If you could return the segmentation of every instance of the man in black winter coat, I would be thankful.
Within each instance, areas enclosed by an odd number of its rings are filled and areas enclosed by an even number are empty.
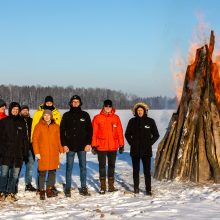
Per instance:
[[[4,200],[5,198],[10,201],[16,201],[15,192],[16,183],[18,179],[19,172],[23,162],[26,159],[28,150],[27,133],[24,121],[19,115],[20,109],[20,105],[16,102],[12,102],[9,106],[9,116],[3,119],[2,118],[0,129],[0,140],[1,144],[2,152],[0,160],[1,160],[1,164],[0,189],[0,200]]]
[[[140,160],[142,160],[144,172],[145,180],[146,194],[151,196],[151,175],[150,171],[151,167],[152,145],[159,139],[159,135],[155,121],[151,118],[147,117],[147,112],[149,108],[145,103],[137,103],[133,109],[133,113],[135,117],[129,120],[126,130],[125,135],[127,141],[131,147],[130,152],[132,159],[133,173],[134,189],[134,193],[139,193],[139,178],[140,164]]]
[[[87,174],[86,165],[86,152],[91,150],[92,130],[92,125],[90,117],[87,112],[81,110],[82,103],[81,99],[78,95],[74,95],[70,100],[69,104],[70,106],[70,111],[66,112],[63,116],[61,121],[60,128],[61,143],[63,147],[65,152],[67,152],[66,159],[67,159],[66,166],[66,182],[65,193],[66,197],[71,197],[71,179],[74,160],[75,154],[77,154],[79,160],[80,174],[81,187],[80,194],[85,195],[89,195],[86,183],[86,172]]]

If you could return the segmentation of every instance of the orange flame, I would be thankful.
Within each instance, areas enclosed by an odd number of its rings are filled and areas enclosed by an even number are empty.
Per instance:
[[[215,97],[219,107],[220,107],[220,79],[219,70],[219,66],[217,64],[213,63],[212,66],[212,71],[211,69],[212,75],[212,80],[214,89]]]

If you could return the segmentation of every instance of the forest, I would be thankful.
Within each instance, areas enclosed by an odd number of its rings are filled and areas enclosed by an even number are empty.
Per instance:
[[[101,108],[105,99],[112,99],[114,106],[118,109],[130,109],[137,102],[144,102],[148,104],[151,109],[176,109],[176,97],[171,98],[165,96],[147,97],[139,97],[135,95],[125,93],[121,91],[117,91],[103,88],[76,88],[72,86],[67,87],[55,86],[29,86],[7,85],[0,85],[0,97],[8,104],[12,101],[18,102],[22,105],[28,105],[32,109],[36,109],[40,104],[44,102],[44,98],[48,95],[51,95],[54,99],[55,106],[60,109],[66,109],[69,107],[68,104],[70,97],[76,94],[80,96],[82,100],[84,109],[97,109]]]

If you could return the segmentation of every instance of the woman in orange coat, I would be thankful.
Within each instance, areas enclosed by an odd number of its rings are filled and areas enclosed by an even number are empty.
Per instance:
[[[45,177],[48,170],[48,181],[46,193],[48,197],[53,197],[57,195],[52,189],[52,185],[53,187],[55,182],[56,169],[60,168],[59,159],[59,154],[64,152],[60,142],[60,130],[59,126],[54,121],[52,117],[52,112],[49,110],[44,110],[42,118],[36,126],[34,130],[33,137],[33,147],[35,156],[38,160],[39,183],[40,195],[40,199],[43,200],[45,199]]]
[[[121,123],[119,116],[115,114],[115,110],[112,105],[112,100],[105,100],[103,108],[99,114],[95,116],[92,123],[93,125],[92,151],[93,154],[98,154],[99,168],[99,173],[101,185],[100,194],[104,194],[106,190],[106,158],[108,158],[108,192],[112,192],[116,190],[114,186],[114,177],[116,157],[117,151],[119,147],[119,153],[123,153],[124,149],[124,144],[123,131]]]

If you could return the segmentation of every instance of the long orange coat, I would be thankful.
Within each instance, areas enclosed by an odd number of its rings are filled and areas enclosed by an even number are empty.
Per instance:
[[[119,146],[124,146],[124,142],[123,131],[121,123],[119,116],[115,114],[115,109],[112,109],[112,110],[111,114],[106,114],[103,109],[99,114],[95,116],[92,123],[93,127],[93,131],[92,146],[96,146],[98,151],[117,151]]]
[[[38,170],[42,171],[58,169],[60,167],[59,158],[59,153],[63,153],[64,152],[60,141],[60,130],[59,125],[58,125],[54,122],[53,122],[48,126],[46,122],[42,119],[41,119],[39,123],[36,126],[34,130],[33,137],[33,144],[34,154],[40,154],[41,158],[38,162]]]

